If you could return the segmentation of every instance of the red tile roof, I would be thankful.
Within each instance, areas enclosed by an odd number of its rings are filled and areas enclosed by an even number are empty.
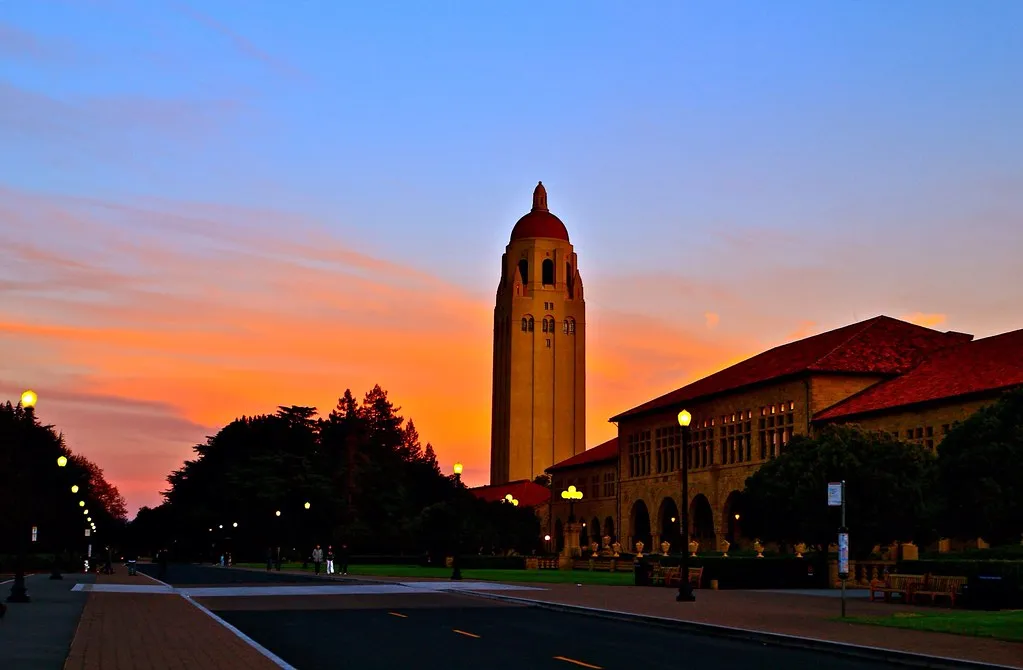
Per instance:
[[[894,379],[873,386],[817,414],[814,420],[825,420],[849,417],[904,406],[1023,385],[1023,329],[971,342],[936,352],[911,371]]]
[[[603,443],[553,465],[547,469],[548,472],[616,459],[618,455],[618,438],[616,437]]]
[[[549,501],[550,492],[548,488],[528,480],[519,480],[502,484],[477,487],[470,490],[478,497],[483,500],[493,502],[503,500],[508,493],[518,500],[520,506],[529,506],[534,507],[545,504]]]
[[[934,330],[885,316],[874,318],[776,347],[613,417],[610,422],[679,405],[686,402],[731,391],[747,386],[801,373],[816,372],[875,374],[882,376],[902,374],[913,368],[927,355],[934,351],[971,340],[972,335]]]
[[[512,231],[510,241],[531,238],[551,238],[569,241],[568,231],[563,222],[548,210],[546,190],[540,181],[534,191],[533,204],[531,211],[519,219]]]

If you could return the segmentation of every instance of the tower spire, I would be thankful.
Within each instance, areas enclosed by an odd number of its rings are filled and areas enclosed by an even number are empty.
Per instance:
[[[534,190],[532,211],[541,211],[545,212],[549,211],[547,203],[547,191],[540,180]]]

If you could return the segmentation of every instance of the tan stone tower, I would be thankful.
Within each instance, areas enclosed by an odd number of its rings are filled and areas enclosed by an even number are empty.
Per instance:
[[[576,257],[564,223],[548,211],[546,191],[541,181],[534,190],[532,210],[516,223],[502,260],[502,270],[494,314],[494,344],[491,451],[491,484],[534,478],[550,466],[585,450],[585,308],[582,283]]]

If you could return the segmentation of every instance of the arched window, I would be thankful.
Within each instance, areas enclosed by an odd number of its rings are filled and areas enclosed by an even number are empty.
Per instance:
[[[523,332],[527,332],[528,328],[528,321],[527,317],[522,317],[521,322],[521,329]]]
[[[555,284],[554,262],[550,259],[545,259],[542,264],[542,284],[545,286]]]
[[[534,320],[532,316],[528,317],[528,332],[534,332]]]
[[[575,334],[575,320],[572,318],[566,318],[563,323],[563,334]]]
[[[556,320],[552,317],[548,317],[544,319],[545,327],[545,332],[554,333],[556,329]]]
[[[528,276],[528,261],[525,259],[521,259],[518,264],[518,269],[520,277],[522,284],[528,284],[529,279]]]

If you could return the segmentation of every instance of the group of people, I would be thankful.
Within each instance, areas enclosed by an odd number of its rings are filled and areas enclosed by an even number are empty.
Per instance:
[[[315,574],[320,574],[321,564],[326,560],[326,572],[327,576],[336,574],[335,567],[335,553],[332,546],[328,546],[326,554],[318,543],[313,550],[311,558],[314,565]],[[346,543],[342,543],[340,550],[337,555],[340,560],[341,575],[348,575],[348,548]]]
[[[326,563],[326,575],[338,574],[335,568],[335,560],[340,561],[340,574],[347,575],[348,568],[349,550],[346,543],[342,543],[336,555],[332,546],[328,546],[326,552],[318,543],[312,551],[310,557],[314,566],[315,574],[319,575],[323,564]],[[275,569],[280,572],[282,561],[281,547],[270,547],[267,552],[266,561],[266,571]],[[303,568],[309,563],[307,558],[303,563]]]

